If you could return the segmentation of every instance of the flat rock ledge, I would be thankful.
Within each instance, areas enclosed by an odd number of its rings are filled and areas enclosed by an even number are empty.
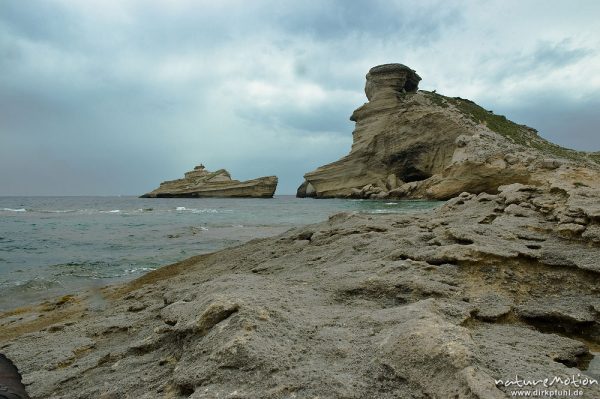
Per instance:
[[[278,181],[277,176],[268,176],[245,181],[232,180],[231,176],[227,170],[221,169],[214,172],[207,171],[202,164],[195,167],[193,171],[186,172],[184,178],[180,179],[162,182],[158,188],[149,193],[142,195],[141,198],[159,198],[182,197],[239,197],[262,198],[269,198],[273,197]]]
[[[520,389],[532,391],[537,387],[509,385],[516,376],[527,381],[572,377],[578,380],[586,398],[600,398],[600,388],[588,382],[599,378],[600,314],[600,189],[582,186],[541,188],[517,183],[499,187],[497,194],[462,193],[433,211],[404,214],[336,214],[324,222],[290,230],[284,234],[164,267],[128,284],[96,292],[66,297],[0,315],[0,349],[19,366],[32,398],[342,398],[421,399],[430,398],[489,399],[513,397],[512,392]]]

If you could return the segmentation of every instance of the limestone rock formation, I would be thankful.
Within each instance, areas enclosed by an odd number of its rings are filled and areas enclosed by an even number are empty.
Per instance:
[[[193,171],[186,172],[184,178],[180,179],[162,182],[159,187],[151,192],[140,196],[145,198],[188,197],[240,197],[269,198],[273,196],[279,179],[275,176],[262,177],[242,182],[237,180],[232,180],[228,170],[222,169],[213,172],[207,171],[202,164],[195,167]]]
[[[356,122],[350,154],[305,175],[305,181],[298,190],[298,197],[409,198],[447,199],[466,191],[476,193],[484,192],[495,193],[500,185],[518,182],[526,184],[542,185],[557,179],[588,172],[590,168],[599,171],[600,159],[599,153],[584,153],[562,148],[541,138],[534,129],[514,123],[465,99],[445,97],[434,92],[416,91],[420,78],[412,69],[400,64],[388,64],[372,68],[366,76],[365,92],[369,102],[355,110],[350,119]]]
[[[518,183],[500,187],[497,194],[461,194],[432,212],[405,214],[339,214],[322,223],[293,229],[281,235],[212,254],[199,256],[158,270],[124,286],[104,290],[101,295],[80,295],[0,315],[0,348],[19,366],[32,398],[357,398],[436,398],[487,399],[514,397],[513,390],[543,388],[502,384],[518,377],[532,381],[573,376],[582,381],[600,380],[600,180],[587,186],[558,183],[548,189]],[[599,385],[582,385],[583,397],[600,398]],[[558,383],[553,389],[570,388]]]
[[[452,198],[432,211],[403,214],[340,213],[321,223],[295,228],[282,234],[167,266],[126,284],[62,298],[0,314],[0,349],[17,364],[32,398],[311,398],[398,399],[421,398],[493,399],[535,395],[531,391],[576,389],[588,398],[600,397],[600,177],[595,155],[568,151],[542,140],[533,131],[486,112],[470,102],[414,91],[419,78],[401,66],[385,66],[371,74],[370,103],[355,112],[357,126],[351,155],[308,175],[303,191],[319,197],[341,195],[379,197],[390,196]],[[549,388],[539,383],[562,379]],[[383,82],[393,82],[391,91]]]

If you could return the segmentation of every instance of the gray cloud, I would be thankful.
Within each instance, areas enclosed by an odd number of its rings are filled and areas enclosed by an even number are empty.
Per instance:
[[[296,9],[280,1],[276,13],[281,16],[281,25],[290,32],[295,34],[308,35],[319,40],[334,40],[356,34],[383,39],[392,36],[405,41],[406,46],[417,45],[422,45],[439,37],[444,26],[456,24],[462,20],[458,6],[445,3],[441,1],[424,2],[419,6],[415,7],[413,3],[405,1],[376,0],[368,2],[336,0],[337,1],[310,1]],[[419,38],[418,42],[410,39]]]
[[[505,54],[500,62],[497,52],[489,54],[483,59],[484,65],[484,72],[487,68],[486,74],[486,78],[493,78],[495,82],[501,82],[508,79],[527,79],[528,76],[541,74],[575,64],[594,54],[594,50],[582,47],[575,47],[570,39],[565,39],[558,42],[538,42],[533,49],[514,54]]]
[[[600,115],[598,111],[600,107],[600,92],[593,96],[587,97],[579,101],[569,99],[565,100],[561,92],[546,92],[532,95],[530,99],[518,107],[503,107],[499,111],[511,117],[514,121],[535,127],[543,137],[560,145],[583,151],[600,151]],[[544,98],[543,103],[538,100]]]
[[[535,127],[558,143],[578,148],[600,147],[595,128],[599,123],[594,111],[600,101],[598,33],[593,15],[598,3],[590,1],[585,14],[559,4],[550,11],[543,3],[494,1],[461,3],[460,7],[444,1],[308,1],[297,3],[274,1],[201,1],[93,0],[82,2],[72,0],[32,1],[6,0],[0,7],[0,195],[33,194],[138,194],[149,190],[162,180],[175,178],[201,161],[210,168],[227,168],[240,179],[272,174],[280,175],[279,194],[293,193],[304,173],[349,152],[353,125],[347,117],[364,102],[364,76],[370,67],[385,62],[402,62],[418,70],[423,78],[422,87],[478,100],[487,107]],[[529,15],[544,8],[543,21],[532,20]],[[505,27],[510,14],[511,30]]]
[[[33,5],[25,5],[21,2],[13,1],[7,1],[2,3],[1,8],[0,20],[4,29],[15,36],[31,40],[45,42],[52,42],[65,45],[70,43],[78,38],[74,24],[78,24],[77,17],[66,8],[61,6],[55,2],[35,1]]]

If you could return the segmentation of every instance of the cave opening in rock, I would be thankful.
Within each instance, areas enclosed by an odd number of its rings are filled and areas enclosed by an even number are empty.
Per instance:
[[[418,81],[416,82],[409,80],[407,80],[403,87],[403,89],[407,92],[416,92],[418,88]]]
[[[405,182],[412,182],[424,180],[430,178],[431,174],[412,166],[408,166],[403,172],[399,174],[401,180]]]

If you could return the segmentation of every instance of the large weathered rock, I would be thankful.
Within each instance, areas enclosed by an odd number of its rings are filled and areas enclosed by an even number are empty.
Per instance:
[[[69,300],[0,315],[0,349],[17,363],[33,398],[357,398],[429,398],[490,399],[512,397],[511,391],[535,389],[496,382],[523,379],[536,381],[555,377],[600,378],[598,357],[592,357],[600,344],[600,247],[595,238],[600,224],[600,181],[589,187],[566,186],[543,189],[518,183],[500,187],[498,194],[462,194],[432,212],[405,214],[339,214],[322,223],[293,229],[284,234],[159,269],[131,283],[92,296],[80,295]],[[583,386],[584,397],[600,397],[599,386]],[[566,235],[561,227],[567,223],[580,226]],[[570,388],[558,383],[554,389]]]
[[[599,153],[583,153],[559,147],[539,137],[534,129],[514,123],[480,107],[469,100],[446,97],[433,92],[416,91],[420,78],[413,70],[401,64],[388,64],[372,68],[366,76],[365,92],[369,102],[354,111],[350,119],[356,122],[350,155],[307,174],[297,193],[298,197],[411,198],[447,199],[466,191],[476,193],[497,191],[498,186],[517,182],[540,185],[559,179],[564,179],[581,171],[588,173],[590,167],[598,170]]]
[[[246,181],[232,180],[228,170],[222,169],[212,172],[207,171],[203,165],[195,166],[194,171],[186,172],[184,178],[175,180],[162,182],[159,187],[151,192],[140,196],[144,198],[187,197],[240,197],[269,198],[273,196],[279,179],[275,176],[262,177]]]
[[[413,70],[406,66],[401,64],[384,64],[370,69],[367,75],[367,80],[365,88],[365,92],[369,101],[390,96],[394,96],[398,93],[416,92],[418,88],[418,84],[421,79],[419,75]]]

